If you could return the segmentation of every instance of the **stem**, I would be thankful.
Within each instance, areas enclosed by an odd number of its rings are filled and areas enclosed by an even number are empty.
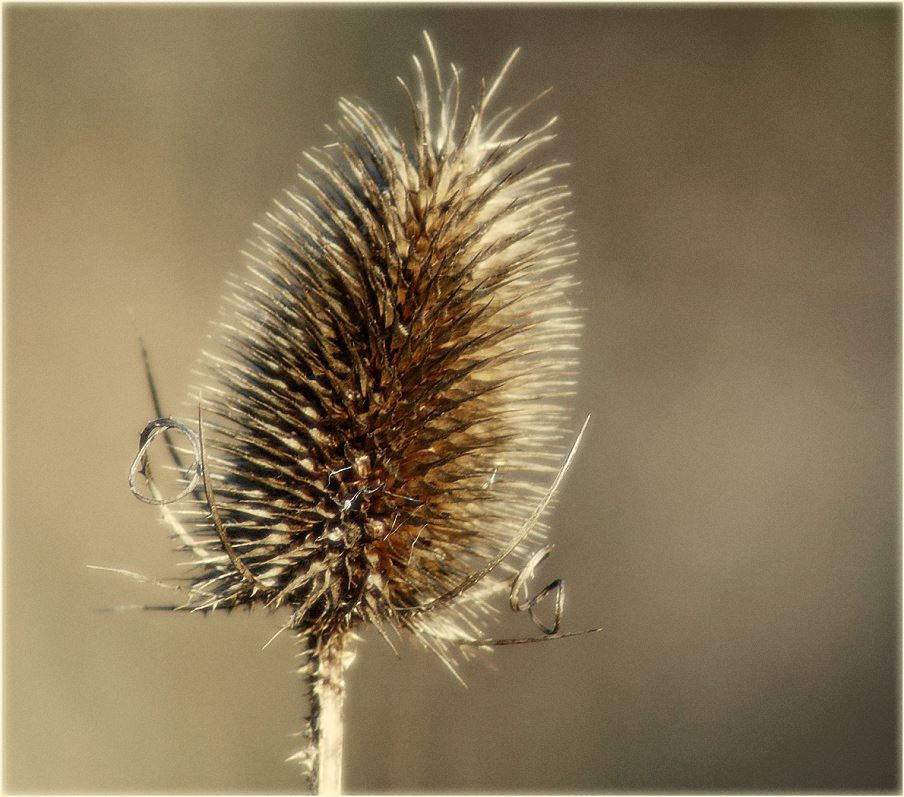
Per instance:
[[[340,631],[312,641],[310,665],[314,681],[311,696],[311,708],[309,720],[309,738],[311,746],[311,775],[312,785],[320,797],[337,797],[341,796],[342,770],[344,678],[345,667],[350,658],[345,650],[347,633]]]

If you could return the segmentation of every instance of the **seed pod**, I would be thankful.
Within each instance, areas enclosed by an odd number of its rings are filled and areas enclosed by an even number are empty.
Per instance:
[[[412,631],[444,657],[449,638],[483,633],[490,597],[513,569],[498,562],[529,533],[541,539],[549,483],[565,455],[563,398],[572,391],[579,320],[568,297],[573,249],[564,203],[569,191],[553,179],[559,164],[535,160],[556,119],[523,133],[515,129],[521,109],[489,110],[514,54],[467,114],[462,111],[460,74],[453,64],[444,78],[429,39],[430,81],[415,57],[416,91],[408,93],[414,118],[414,139],[405,142],[365,102],[341,100],[335,143],[307,155],[299,189],[287,192],[262,224],[247,270],[232,283],[202,362],[198,440],[204,482],[175,513],[174,524],[196,562],[190,597],[181,608],[205,611],[258,604],[290,609],[290,627],[315,650],[314,669],[336,653],[339,639],[361,622]]]
[[[488,120],[488,108],[504,74],[485,90],[462,125],[459,74],[453,65],[447,85],[435,67],[435,97],[416,58],[417,95],[411,102],[416,127],[412,146],[402,140],[365,103],[342,100],[336,144],[305,157],[311,167],[262,225],[251,264],[231,288],[202,364],[207,477],[227,537],[246,574],[225,555],[206,500],[197,500],[187,523],[199,561],[190,608],[230,608],[251,602],[293,609],[293,627],[319,636],[366,621],[407,626],[419,615],[398,611],[420,606],[448,592],[506,546],[530,515],[563,457],[562,398],[571,390],[578,319],[567,296],[572,248],[563,202],[569,191],[551,180],[556,164],[533,165],[532,155],[552,137],[549,124],[522,134],[511,129],[518,113],[507,110]],[[482,598],[463,593],[455,609],[469,623],[485,613]]]

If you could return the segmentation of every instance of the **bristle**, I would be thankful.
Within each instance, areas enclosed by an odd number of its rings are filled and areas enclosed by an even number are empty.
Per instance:
[[[525,107],[487,115],[516,54],[512,54],[465,120],[460,118],[461,78],[453,65],[444,79],[433,43],[427,38],[427,70],[414,58],[416,84],[408,92],[415,129],[411,142],[402,141],[365,102],[342,100],[334,145],[306,154],[306,171],[260,224],[244,275],[232,282],[202,362],[200,388],[204,483],[177,522],[171,510],[167,519],[196,568],[185,609],[204,611],[252,604],[290,608],[293,631],[319,637],[372,622],[388,641],[385,628],[411,629],[446,658],[444,639],[460,638],[463,631],[481,636],[503,576],[498,570],[444,601],[509,546],[532,516],[565,452],[563,399],[572,391],[579,320],[570,300],[573,245],[566,222],[568,189],[552,182],[559,164],[534,161],[556,120],[518,134],[512,128]],[[530,532],[538,540],[546,531],[539,518]],[[416,611],[434,603],[441,612]]]

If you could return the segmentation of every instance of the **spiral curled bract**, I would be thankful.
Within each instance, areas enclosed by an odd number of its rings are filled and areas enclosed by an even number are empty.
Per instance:
[[[444,78],[430,45],[430,80],[417,59],[414,92],[409,94],[415,122],[412,143],[404,142],[365,102],[341,100],[336,143],[308,156],[299,191],[290,191],[263,223],[247,270],[232,287],[203,358],[201,393],[208,484],[231,548],[247,570],[244,575],[230,562],[201,492],[181,512],[195,566],[189,609],[233,608],[250,604],[290,607],[294,629],[323,636],[363,621],[418,629],[433,619],[412,611],[452,589],[512,541],[540,499],[564,452],[564,398],[571,390],[579,320],[568,298],[573,251],[565,203],[569,191],[554,180],[559,164],[536,162],[534,153],[552,138],[551,123],[524,133],[514,130],[520,112],[506,109],[490,117],[491,104],[509,64],[466,114],[462,112],[459,73],[452,65]],[[487,597],[502,576],[497,572],[455,599],[436,627],[475,629],[488,609]]]

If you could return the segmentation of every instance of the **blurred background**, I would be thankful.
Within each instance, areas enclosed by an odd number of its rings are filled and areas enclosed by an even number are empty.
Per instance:
[[[97,611],[114,604],[167,602],[159,590],[85,568],[90,563],[173,577],[179,560],[153,510],[130,496],[125,479],[141,428],[152,417],[129,307],[146,339],[166,408],[182,413],[193,366],[228,272],[238,271],[253,224],[294,177],[303,149],[327,143],[339,96],[363,96],[400,128],[409,130],[409,112],[394,75],[407,75],[423,29],[432,32],[442,58],[463,67],[470,91],[520,44],[524,51],[503,94],[514,105],[553,85],[534,118],[562,117],[551,153],[570,162],[586,328],[575,419],[592,412],[590,430],[551,520],[556,551],[542,573],[567,581],[566,628],[605,627],[601,634],[543,645],[499,649],[464,667],[465,691],[432,656],[411,644],[396,658],[374,634],[365,633],[349,682],[346,782],[353,792],[477,792],[894,790],[899,788],[899,24],[898,6],[460,6],[5,6],[4,785],[11,792],[292,792],[301,789],[297,767],[287,763],[306,711],[288,637],[260,650],[282,619],[262,613],[215,617]],[[530,633],[524,616],[503,614],[500,634]]]

